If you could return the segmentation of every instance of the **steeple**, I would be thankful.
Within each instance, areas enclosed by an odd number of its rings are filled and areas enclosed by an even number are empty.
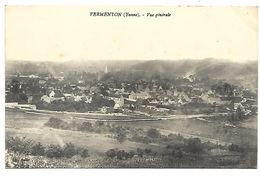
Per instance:
[[[105,69],[104,73],[105,72],[106,75],[108,72],[108,67],[106,65]]]

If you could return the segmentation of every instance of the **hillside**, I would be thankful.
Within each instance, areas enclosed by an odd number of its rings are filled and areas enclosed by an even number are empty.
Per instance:
[[[253,75],[257,74],[258,67],[257,66],[257,61],[250,62],[246,63],[242,63],[226,62],[218,60],[210,59],[205,59],[203,60],[180,60],[174,61],[156,60],[148,61],[137,64],[132,67],[133,70],[142,71],[146,71],[152,73],[157,73],[169,75],[174,76],[184,76],[188,74],[192,74],[197,76],[201,78],[205,77],[224,78],[231,78],[243,76],[248,75]]]
[[[119,61],[113,60],[97,61],[76,61],[74,62],[70,61],[62,63],[48,62],[40,62],[18,61],[6,61],[6,74],[10,74],[21,73],[25,75],[29,74],[50,73],[55,76],[62,72],[66,73],[73,72],[103,72],[106,66],[107,66],[110,73],[116,73],[121,78],[147,79],[153,76],[158,76],[162,78],[172,78],[183,77],[189,75],[193,75],[199,78],[206,78],[206,77],[225,80],[235,84],[243,85],[255,90],[257,88],[258,66],[257,60],[245,63],[226,62],[222,60],[210,59],[205,59],[203,60],[151,60],[147,61],[129,60],[125,61],[121,60]]]

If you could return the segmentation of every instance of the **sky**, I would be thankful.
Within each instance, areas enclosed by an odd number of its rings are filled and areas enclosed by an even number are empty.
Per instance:
[[[165,60],[213,58],[231,61],[237,61],[242,62],[250,60],[257,60],[257,55],[258,45],[257,40],[258,30],[257,7],[204,7],[146,6],[121,6],[22,6],[6,6],[5,13],[5,47],[6,45],[5,55],[7,60],[57,61],[81,60],[148,60],[161,59]],[[144,17],[131,17],[127,18],[119,17],[95,17],[89,16],[90,12],[127,12],[144,14]],[[171,13],[171,17],[162,17],[158,18],[150,17],[146,17],[146,13],[167,13]]]

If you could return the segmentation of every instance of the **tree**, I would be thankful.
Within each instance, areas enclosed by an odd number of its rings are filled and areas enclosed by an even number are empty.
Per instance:
[[[76,154],[76,150],[74,145],[71,143],[66,143],[66,144],[63,149],[63,153],[65,157],[70,158]]]
[[[89,156],[88,151],[88,149],[82,149],[80,152],[80,156],[83,158],[85,158]]]
[[[137,154],[139,157],[143,157],[144,151],[143,149],[137,148]]]
[[[79,130],[82,131],[92,131],[93,129],[92,124],[89,122],[84,122],[80,125]]]
[[[116,139],[117,139],[119,143],[123,143],[126,139],[126,137],[127,137],[125,132],[121,132],[116,134]]]
[[[186,151],[192,153],[197,154],[197,155],[201,153],[203,151],[204,147],[199,138],[189,138],[185,143]]]
[[[115,139],[117,139],[119,143],[123,143],[126,139],[127,138],[126,134],[126,130],[122,127],[116,127],[114,131],[115,135]]]
[[[156,139],[160,137],[161,136],[160,132],[156,129],[152,128],[147,131],[147,136],[151,138]]]
[[[20,89],[20,82],[18,80],[14,79],[12,79],[11,83],[11,87],[10,91],[13,93],[18,94]]]
[[[182,158],[183,156],[183,152],[180,150],[179,150],[176,155],[177,158]]]
[[[124,150],[121,150],[117,151],[117,156],[116,154],[117,158],[118,159],[122,160],[123,159],[127,159],[128,157],[127,152],[124,151]]]
[[[134,157],[135,153],[134,149],[133,151],[132,149],[129,153],[129,158],[130,158]]]
[[[129,108],[132,112],[135,110],[135,106],[132,104],[131,105],[130,103]]]
[[[113,149],[109,149],[109,150],[105,152],[106,156],[110,158],[114,158],[117,154],[117,150]]]
[[[22,93],[20,95],[19,93],[19,98],[18,102],[21,103],[27,103],[28,101],[28,96],[27,98],[26,94]]]
[[[43,156],[45,153],[45,147],[39,142],[33,146],[32,149],[31,153],[32,155],[36,155]]]
[[[58,145],[49,145],[47,148],[46,152],[46,156],[50,158],[56,158],[63,157],[64,155],[62,148]]]

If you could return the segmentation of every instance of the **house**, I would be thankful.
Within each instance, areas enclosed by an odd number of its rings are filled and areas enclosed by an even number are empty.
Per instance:
[[[247,89],[245,90],[243,90],[243,98],[251,98],[252,99],[257,98],[257,93],[254,93]]]
[[[74,101],[78,102],[81,101],[84,96],[85,95],[77,95],[75,96],[74,97]]]
[[[52,98],[54,97],[55,93],[56,92],[52,91],[49,93],[49,97]]]
[[[39,85],[43,85],[46,84],[46,80],[42,79],[39,79],[38,83],[39,81]]]
[[[129,94],[129,99],[135,100],[140,99],[147,99],[151,97],[147,92],[143,92],[137,93],[131,92],[130,96]]]
[[[16,108],[18,106],[18,102],[8,102],[10,103],[5,103],[5,107],[8,108]]]
[[[40,100],[46,102],[47,103],[51,103],[51,98],[49,96],[45,95],[43,95]]]
[[[5,107],[8,108],[12,108],[25,109],[29,109],[36,110],[36,106],[35,105],[27,104],[18,104],[17,102],[13,102],[11,103],[5,103]]]
[[[114,101],[115,103],[115,105],[116,103],[118,107],[123,107],[124,105],[125,100],[123,96],[122,95],[118,98],[119,97],[109,97],[109,99]]]
[[[31,74],[33,75],[29,75],[29,78],[39,78],[39,76],[35,75]]]
[[[245,112],[245,110],[244,106],[240,103],[234,103],[234,110],[237,110],[239,107],[241,111],[244,112]]]
[[[67,100],[68,99],[75,97],[74,96],[73,94],[66,93],[63,94]]]
[[[156,98],[149,98],[147,99],[150,104],[159,104],[159,100]]]
[[[88,96],[87,96],[83,98],[85,101],[85,103],[91,103],[92,101],[92,97]]]
[[[29,109],[36,110],[36,106],[35,105],[25,104],[18,104],[17,108],[22,109]]]
[[[113,113],[114,109],[110,107],[103,107],[99,110],[104,114],[108,114]]]
[[[156,111],[161,112],[167,112],[171,110],[167,108],[166,108],[155,108]]]
[[[33,96],[28,96],[28,100],[27,100],[29,104],[31,104],[33,100]]]
[[[119,110],[120,109],[120,105],[117,103],[116,103],[113,108],[115,110]]]
[[[192,93],[194,96],[201,96],[202,94],[202,90],[199,88],[193,88]]]
[[[184,92],[180,92],[182,93],[179,93],[178,98],[184,100],[186,102],[190,102],[191,100],[188,95]]]

